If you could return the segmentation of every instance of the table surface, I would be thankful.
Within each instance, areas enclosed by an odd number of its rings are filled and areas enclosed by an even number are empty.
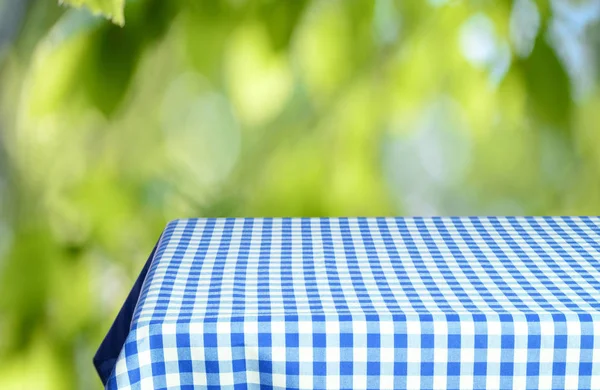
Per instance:
[[[132,313],[128,334],[109,378],[106,388],[163,388],[192,386],[235,386],[242,388],[565,388],[600,388],[600,303],[600,219],[596,217],[437,217],[429,218],[286,218],[177,219],[167,226],[150,260]]]

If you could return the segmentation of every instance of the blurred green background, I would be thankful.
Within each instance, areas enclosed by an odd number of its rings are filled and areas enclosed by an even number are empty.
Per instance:
[[[127,1],[123,28],[85,10],[61,7],[49,0],[0,0],[0,389],[100,389],[91,360],[166,222],[179,217],[250,216],[600,214],[600,1],[430,1],[142,0]]]

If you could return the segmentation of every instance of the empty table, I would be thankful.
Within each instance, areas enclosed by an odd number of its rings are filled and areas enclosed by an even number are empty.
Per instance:
[[[600,389],[600,217],[436,217],[432,218],[280,218],[183,219],[169,223],[93,361],[107,389],[225,388],[246,389],[480,389],[537,388]]]

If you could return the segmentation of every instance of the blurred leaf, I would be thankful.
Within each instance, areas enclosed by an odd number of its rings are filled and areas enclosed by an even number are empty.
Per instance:
[[[186,58],[190,63],[194,69],[213,80],[218,80],[222,67],[223,48],[230,32],[230,28],[229,23],[225,23],[220,18],[218,14],[208,17],[205,12],[204,8],[198,9],[193,8],[182,13],[178,19],[180,21],[181,37],[178,41],[182,46],[184,50]],[[212,2],[202,2],[203,5],[208,4],[212,4]]]
[[[5,318],[11,325],[11,337],[5,341],[9,350],[17,350],[28,346],[36,330],[44,327],[46,320],[46,301],[50,276],[57,263],[61,259],[61,255],[56,246],[52,241],[46,230],[37,227],[32,229],[25,228],[18,233],[11,251],[8,256],[9,262],[4,264],[0,278],[0,311],[10,314]]]
[[[124,24],[124,12],[125,0],[59,0],[59,2],[79,7],[79,6],[83,6],[87,7],[96,13],[100,13],[122,27]]]
[[[81,70],[81,64],[88,55],[89,47],[89,36],[97,26],[96,20],[88,13],[71,10],[63,15],[52,27],[43,39],[39,42],[34,51],[32,65],[28,71],[27,80],[25,91],[28,97],[24,102],[28,115],[36,117],[42,117],[56,111],[72,94],[74,90],[81,80],[77,80],[73,75]],[[48,77],[48,69],[52,69],[52,77]]]
[[[293,74],[287,58],[272,50],[268,36],[260,25],[252,24],[242,26],[232,35],[227,51],[225,73],[231,98],[242,121],[251,126],[261,125],[269,121],[282,110],[291,94],[293,87]]]
[[[86,57],[81,66],[82,73],[78,78],[88,97],[95,107],[99,108],[105,115],[110,117],[121,104],[143,53],[149,45],[163,37],[173,15],[174,8],[171,3],[160,0],[149,0],[133,3],[128,16],[128,27],[124,29],[108,24],[100,26],[91,36]]]
[[[306,1],[302,0],[289,1],[271,0],[262,2],[260,8],[260,17],[266,28],[273,48],[278,51],[285,49],[288,45],[293,32],[306,6]]]
[[[548,44],[540,33],[530,57],[519,62],[519,66],[523,72],[524,83],[529,97],[529,106],[534,116],[543,124],[568,132],[570,127],[571,114],[573,103],[569,78],[564,68],[555,52]]]
[[[535,0],[535,2],[539,12],[542,19],[546,19],[551,16],[552,9],[551,11],[550,1],[546,0]]]
[[[307,88],[313,101],[318,104],[323,104],[333,97],[336,91],[346,83],[356,65],[354,60],[356,51],[360,49],[358,42],[353,35],[353,29],[345,3],[339,2],[325,2],[321,3],[313,3],[295,33],[293,44],[292,53],[301,77]]]
[[[37,332],[34,336],[30,347],[14,355],[2,362],[0,366],[0,387],[4,390],[21,390],[25,389],[48,390],[56,390],[73,388],[73,378],[70,377],[68,369],[63,360],[57,357],[57,351],[56,340],[45,337],[44,332]]]

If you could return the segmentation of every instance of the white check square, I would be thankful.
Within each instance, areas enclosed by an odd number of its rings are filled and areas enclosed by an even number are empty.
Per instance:
[[[286,388],[286,375],[284,374],[273,374],[272,377],[273,382],[273,386],[279,388]]]
[[[176,388],[180,386],[180,378],[179,374],[172,373],[167,373],[166,376],[165,375],[167,387],[172,388]]]
[[[174,347],[171,347],[167,348],[163,348],[163,358],[165,362],[174,362],[178,361],[179,358],[178,353],[178,349]]]
[[[273,347],[271,348],[272,356],[272,360],[275,362],[285,362],[286,360],[286,348],[284,347]]]
[[[330,347],[326,348],[326,358],[327,362],[339,362],[340,360],[340,349],[337,347]]]

